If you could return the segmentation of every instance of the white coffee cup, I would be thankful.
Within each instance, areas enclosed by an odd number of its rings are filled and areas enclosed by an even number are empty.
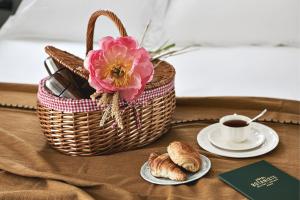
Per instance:
[[[245,141],[249,136],[251,129],[251,123],[245,126],[241,127],[235,127],[226,125],[223,123],[233,120],[241,120],[245,122],[249,121],[250,119],[251,118],[241,115],[234,114],[232,115],[228,115],[223,117],[219,120],[221,133],[221,137],[223,137],[224,141],[229,142],[233,142],[240,143]]]

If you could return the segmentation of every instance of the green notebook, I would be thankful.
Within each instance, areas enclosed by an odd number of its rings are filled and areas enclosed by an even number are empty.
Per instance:
[[[248,198],[254,200],[264,200],[268,199],[277,200],[300,200],[300,181],[275,167],[263,160],[234,170],[219,175],[219,178],[237,190],[242,193]]]

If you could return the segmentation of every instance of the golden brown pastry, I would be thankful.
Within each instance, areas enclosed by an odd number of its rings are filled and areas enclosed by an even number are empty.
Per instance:
[[[190,145],[177,141],[173,141],[175,142],[170,143],[168,147],[167,148],[168,153],[172,161],[176,164],[180,166],[188,171],[192,172],[196,172],[200,170],[201,166],[201,161],[199,153],[192,147]]]
[[[187,179],[187,175],[177,166],[172,162],[168,154],[169,153],[167,153],[160,155],[156,153],[151,153],[148,160],[148,163],[150,167],[150,171],[153,176],[157,177],[161,177],[168,178],[172,180],[181,181],[183,181]]]

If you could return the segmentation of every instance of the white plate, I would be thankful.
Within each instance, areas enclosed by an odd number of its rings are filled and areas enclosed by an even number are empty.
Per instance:
[[[269,152],[275,148],[278,144],[279,142],[279,138],[277,134],[274,130],[269,127],[259,123],[253,122],[253,129],[262,134],[265,136],[265,140],[263,144],[260,146],[256,148],[248,150],[242,151],[234,151],[221,149],[215,146],[209,141],[208,136],[209,133],[217,128],[219,124],[218,123],[214,124],[211,125],[203,129],[198,133],[197,140],[198,144],[205,150],[215,154],[227,157],[240,158],[244,158],[253,157],[265,154]]]
[[[228,150],[240,151],[241,150],[249,150],[257,147],[261,145],[265,141],[265,137],[264,134],[251,127],[251,133],[249,134],[249,138],[248,138],[243,142],[238,142],[224,141],[223,137],[222,137],[220,129],[221,127],[219,126],[214,129],[211,130],[208,134],[208,138],[211,143],[216,146],[223,149]]]
[[[152,175],[150,171],[150,168],[148,164],[148,161],[144,163],[142,167],[141,166],[140,174],[142,177],[144,179],[149,182],[156,184],[163,185],[177,185],[191,182],[196,180],[200,178],[206,174],[209,170],[211,167],[211,163],[209,159],[205,156],[204,155],[200,155],[200,156],[202,163],[201,168],[198,172],[194,173],[188,173],[188,175],[187,180],[183,181],[176,181],[164,178],[157,178]]]

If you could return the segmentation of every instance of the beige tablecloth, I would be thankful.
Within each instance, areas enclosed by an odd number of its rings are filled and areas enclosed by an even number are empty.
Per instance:
[[[0,199],[42,199],[64,199],[68,200],[79,199],[113,199],[160,200],[164,199],[173,200],[218,199],[246,199],[242,195],[218,179],[217,175],[223,172],[264,159],[295,177],[300,178],[300,140],[299,136],[300,128],[300,103],[296,101],[248,97],[211,97],[209,98],[178,98],[175,119],[202,119],[197,123],[181,126],[176,125],[158,141],[141,149],[109,155],[93,157],[72,157],[61,154],[48,146],[39,126],[38,119],[35,112],[16,109],[0,108]],[[223,115],[235,112],[249,116],[253,116],[264,108],[268,108],[269,112],[263,119],[265,124],[273,128],[279,134],[280,142],[277,148],[268,154],[254,158],[240,159],[226,158],[212,154],[202,149],[197,145],[196,138],[199,131]],[[186,142],[200,149],[201,153],[207,156],[212,161],[212,167],[208,174],[199,180],[192,183],[178,186],[164,186],[154,185],[143,180],[140,176],[140,168],[147,159],[150,153],[155,151],[166,152],[166,147],[172,140],[178,140]],[[5,103],[35,105],[35,100],[36,86],[5,84],[0,84],[0,103]]]

